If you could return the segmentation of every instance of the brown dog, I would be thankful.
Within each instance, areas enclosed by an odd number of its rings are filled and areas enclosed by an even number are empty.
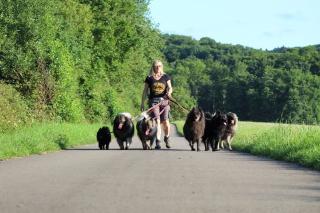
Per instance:
[[[183,130],[184,136],[189,143],[190,147],[192,151],[195,151],[194,144],[197,143],[197,151],[200,151],[200,147],[201,139],[202,138],[204,134],[205,124],[205,117],[204,113],[202,109],[198,107],[193,107],[191,111],[188,113],[186,121],[184,125]]]
[[[146,150],[152,149],[152,145],[155,143],[157,134],[157,126],[156,121],[148,116],[144,116],[137,122],[136,126],[137,132],[140,139],[141,140],[143,149]],[[150,142],[148,145],[147,141],[151,141]]]
[[[227,126],[223,135],[221,139],[220,146],[223,150],[224,146],[224,142],[226,142],[227,145],[229,150],[231,151],[232,150],[231,143],[233,138],[236,133],[237,128],[238,124],[238,118],[236,114],[231,112],[229,112],[227,113],[227,117],[228,123],[227,121]]]

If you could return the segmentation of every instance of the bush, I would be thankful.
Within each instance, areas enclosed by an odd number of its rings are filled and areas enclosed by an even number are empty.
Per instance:
[[[59,134],[57,138],[54,141],[61,149],[65,149],[71,146],[68,138],[65,134]]]
[[[28,123],[28,121],[31,121],[30,114],[30,112],[25,102],[19,93],[11,86],[2,82],[0,82],[0,133],[7,131],[12,130],[24,124]]]

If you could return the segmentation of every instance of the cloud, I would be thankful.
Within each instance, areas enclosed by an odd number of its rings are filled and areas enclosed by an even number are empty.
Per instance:
[[[263,31],[262,36],[265,37],[269,38],[274,37],[274,34],[271,32],[264,32]]]
[[[296,17],[296,15],[291,13],[284,13],[282,14],[278,14],[277,16],[282,19],[289,20],[295,19]]]
[[[262,32],[262,34],[261,35],[266,38],[273,38],[283,36],[291,36],[297,32],[295,30],[290,28],[285,28],[287,29],[283,29],[274,31],[270,32],[272,31],[268,31]]]
[[[285,13],[281,13],[276,15],[276,17],[286,21],[304,21],[304,17],[303,16],[300,12],[296,11],[297,12]]]
[[[295,33],[295,30],[294,29],[286,28],[288,29],[284,29],[280,32],[286,34],[291,34]]]

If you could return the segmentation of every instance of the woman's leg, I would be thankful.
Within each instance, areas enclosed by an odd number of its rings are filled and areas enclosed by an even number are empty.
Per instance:
[[[169,114],[170,106],[168,102],[164,104],[163,112],[160,117],[161,118],[161,122],[164,132],[164,141],[166,145],[167,148],[171,148],[170,142],[169,141],[170,133],[170,129]]]
[[[160,113],[160,107],[158,106],[154,108],[152,112],[153,112],[153,116],[152,114],[153,119],[156,119],[157,127],[156,144],[155,149],[161,149],[161,144],[160,146],[161,140],[161,130]]]
[[[161,128],[160,119],[156,119],[157,125],[157,141],[161,141]]]
[[[161,149],[161,144],[160,146],[161,142],[161,128],[160,119],[156,119],[157,125],[157,129],[156,142],[155,149]]]
[[[169,119],[162,121],[162,124],[161,122],[163,129],[164,133],[164,137],[165,136],[169,137],[170,135],[170,124]]]
[[[164,141],[166,145],[167,148],[171,148],[170,141],[169,142],[170,132],[170,124],[169,119],[162,121],[162,125],[164,133]]]

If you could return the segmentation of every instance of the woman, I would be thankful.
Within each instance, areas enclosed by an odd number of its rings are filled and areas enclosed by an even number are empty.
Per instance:
[[[161,144],[161,124],[164,131],[164,141],[167,148],[171,148],[169,141],[170,132],[169,113],[170,107],[168,98],[171,98],[172,90],[171,79],[168,75],[163,72],[163,63],[159,60],[154,61],[150,70],[149,76],[146,77],[145,82],[144,88],[142,96],[141,106],[141,110],[144,111],[144,105],[147,94],[149,94],[148,99],[149,99],[148,103],[150,107],[157,105],[153,110],[153,115],[156,119],[157,123],[157,137],[155,149],[161,149],[160,142]]]

